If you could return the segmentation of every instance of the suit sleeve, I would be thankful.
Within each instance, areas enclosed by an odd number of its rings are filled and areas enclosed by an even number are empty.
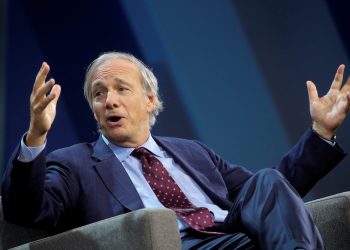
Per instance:
[[[60,222],[63,221],[68,211],[73,207],[74,199],[77,195],[76,178],[70,168],[65,164],[47,165],[45,150],[38,155],[35,159],[29,162],[22,162],[17,160],[19,149],[19,145],[10,159],[4,175],[2,193],[4,217],[8,221],[26,226],[36,227],[42,229],[55,230],[60,227]]]
[[[337,165],[346,155],[345,153],[338,144],[333,146],[323,140],[310,129],[302,137],[298,142],[282,159],[277,169],[284,175],[296,190],[297,190],[301,197],[305,196],[315,184]]]
[[[333,146],[323,140],[310,129],[302,137],[298,142],[282,159],[279,165],[275,168],[281,172],[297,191],[301,197],[305,196],[315,184],[338,164],[346,155],[339,145],[337,144]],[[199,143],[209,154],[213,162],[219,171],[227,187],[230,198],[234,197],[240,190],[246,181],[251,177],[252,173],[242,166],[231,164],[223,160],[220,156],[216,155],[213,151],[204,145]]]

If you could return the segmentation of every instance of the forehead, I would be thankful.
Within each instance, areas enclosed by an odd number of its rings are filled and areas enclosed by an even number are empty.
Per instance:
[[[132,62],[126,59],[110,59],[106,61],[97,66],[92,75],[91,81],[93,82],[106,80],[110,78],[114,78],[116,77],[121,79],[127,82],[131,82],[140,81],[141,78],[139,68]]]

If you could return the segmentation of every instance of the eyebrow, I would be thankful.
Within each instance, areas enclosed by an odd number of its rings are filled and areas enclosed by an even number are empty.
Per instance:
[[[132,87],[133,85],[131,82],[127,81],[124,80],[118,77],[115,77],[114,80],[117,84],[121,84],[125,86],[125,85],[129,87]]]
[[[115,77],[114,80],[116,83],[130,84],[128,82],[118,77]],[[94,81],[91,83],[92,87],[98,86],[99,85],[103,83],[103,81],[99,80],[95,80],[97,81]]]
[[[118,77],[114,77],[114,79],[113,79],[115,83],[121,84],[125,84],[129,86],[133,85],[128,82]],[[92,82],[91,85],[91,90],[93,90],[98,87],[103,84],[103,81],[99,80]]]
[[[115,77],[114,80],[115,82],[120,83],[128,84],[129,83],[124,80],[118,77]]]
[[[97,81],[95,81],[91,83],[91,91],[92,91],[97,88],[100,87],[98,86],[102,84],[103,83],[99,80]]]

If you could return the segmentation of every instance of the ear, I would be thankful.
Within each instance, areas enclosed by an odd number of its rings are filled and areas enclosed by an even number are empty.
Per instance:
[[[147,106],[146,106],[148,113],[151,113],[154,109],[157,97],[153,95],[147,95]]]

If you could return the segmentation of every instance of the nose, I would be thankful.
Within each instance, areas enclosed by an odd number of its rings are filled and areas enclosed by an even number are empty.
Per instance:
[[[111,109],[116,108],[120,106],[120,103],[119,96],[115,93],[109,91],[107,94],[106,99],[106,100],[105,104],[107,109]]]

